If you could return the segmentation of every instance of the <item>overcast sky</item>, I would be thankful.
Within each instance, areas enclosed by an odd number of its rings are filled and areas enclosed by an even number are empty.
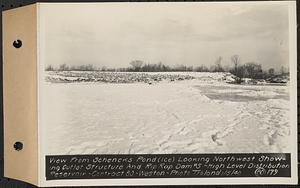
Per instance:
[[[223,56],[223,65],[231,65],[230,57],[235,54],[239,55],[243,63],[250,62],[257,62],[267,69],[271,67],[278,69],[282,66],[288,67],[288,6],[276,4],[234,3],[117,3],[90,3],[72,4],[67,4],[46,4],[41,7],[41,21],[42,42],[44,42],[44,60],[46,65],[51,64],[55,66],[64,63],[71,65],[92,64],[99,67],[103,66],[116,68],[129,66],[129,62],[133,60],[142,60],[148,63],[156,63],[161,62],[168,65],[182,64],[195,66],[204,65],[208,66],[213,65],[218,56]]]

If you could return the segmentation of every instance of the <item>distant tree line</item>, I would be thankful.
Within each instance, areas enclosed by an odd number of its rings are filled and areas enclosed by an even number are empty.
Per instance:
[[[53,67],[52,65],[48,65],[45,70],[48,71],[92,71],[99,70],[96,67],[90,64],[86,65],[73,66],[69,66],[65,64],[60,64],[58,68]]]
[[[117,72],[115,71],[122,72],[229,72],[237,77],[237,82],[241,81],[243,78],[262,79],[270,78],[276,74],[285,75],[289,73],[287,69],[282,66],[280,71],[276,73],[273,67],[268,70],[263,70],[261,64],[255,63],[257,62],[252,62],[242,63],[239,55],[234,55],[230,58],[232,66],[223,67],[222,62],[223,58],[221,56],[217,58],[214,64],[208,68],[208,67],[204,65],[196,66],[197,67],[182,65],[170,66],[166,65],[161,62],[155,64],[147,63],[141,60],[134,60],[130,62],[130,66],[125,68],[108,68],[104,66],[100,68],[90,64],[86,65],[73,66],[69,66],[65,64],[62,64],[57,67],[53,67],[52,65],[48,65],[45,70],[48,71],[100,71]]]
[[[236,80],[238,83],[242,81],[243,78],[260,79],[265,79],[273,77],[276,75],[287,75],[290,73],[289,72],[286,68],[282,66],[279,72],[275,74],[275,69],[273,68],[268,69],[267,71],[262,69],[262,65],[255,62],[248,62],[243,64],[241,63],[241,59],[238,55],[234,55],[231,57],[231,61],[233,65],[233,67],[229,69],[228,73],[229,72],[236,76],[237,78]]]

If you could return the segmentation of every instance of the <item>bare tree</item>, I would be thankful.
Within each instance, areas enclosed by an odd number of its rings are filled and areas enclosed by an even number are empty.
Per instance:
[[[233,74],[237,75],[238,71],[237,73],[238,70],[238,67],[240,63],[241,60],[240,59],[239,55],[233,55],[232,57],[231,55],[231,60],[234,66],[234,71],[235,73]]]
[[[140,71],[141,68],[143,64],[143,61],[139,60],[133,60],[135,61],[131,61],[130,64],[133,68],[135,72],[136,71]]]
[[[272,76],[273,76],[275,71],[274,68],[270,68],[268,71],[269,75]]]
[[[237,83],[241,83],[242,81],[243,76],[244,78],[245,72],[245,67],[242,65],[240,65],[241,60],[239,56],[240,55],[233,55],[232,57],[231,55],[231,60],[233,64],[233,68],[230,72],[236,76],[236,81]]]
[[[283,66],[281,66],[280,71],[282,75],[286,74],[288,72],[287,68],[286,68]],[[286,72],[286,70],[287,70],[287,71]]]
[[[89,64],[85,66],[85,70],[88,71],[93,71],[97,69],[91,64]]]
[[[60,65],[58,70],[61,71],[68,71],[69,70],[69,66],[66,65],[66,64],[62,64]]]
[[[224,70],[221,63],[223,58],[220,56],[216,59],[215,64],[214,72],[223,72]]]
[[[209,70],[206,66],[202,65],[197,67],[196,68],[195,66],[194,71],[199,72],[209,72]]]
[[[54,69],[52,65],[48,65],[45,70],[48,71],[53,71]]]
[[[261,65],[254,62],[249,62],[244,65],[245,73],[246,77],[248,77],[254,79],[261,78],[262,76],[262,69]]]

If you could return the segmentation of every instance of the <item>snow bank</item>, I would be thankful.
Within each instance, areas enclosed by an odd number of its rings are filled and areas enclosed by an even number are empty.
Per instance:
[[[230,73],[218,72],[214,73],[206,72],[111,72],[89,71],[46,71],[46,81],[54,83],[61,82],[67,83],[70,82],[92,82],[115,83],[135,83],[137,82],[152,83],[164,81],[178,81],[195,79],[200,80],[206,82],[216,81],[227,82],[234,82],[234,76]]]

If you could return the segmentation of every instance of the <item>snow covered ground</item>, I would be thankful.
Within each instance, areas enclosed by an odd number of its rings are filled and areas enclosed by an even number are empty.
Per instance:
[[[146,83],[94,83],[90,82],[70,83],[53,83],[45,82],[43,89],[43,102],[42,116],[44,127],[43,139],[46,143],[48,154],[149,154],[157,153],[162,154],[179,153],[266,152],[290,152],[289,96],[288,86],[248,85],[235,85],[225,83],[223,78],[229,75],[222,73],[190,73],[195,79],[170,82],[166,81],[160,82],[150,85]]]

